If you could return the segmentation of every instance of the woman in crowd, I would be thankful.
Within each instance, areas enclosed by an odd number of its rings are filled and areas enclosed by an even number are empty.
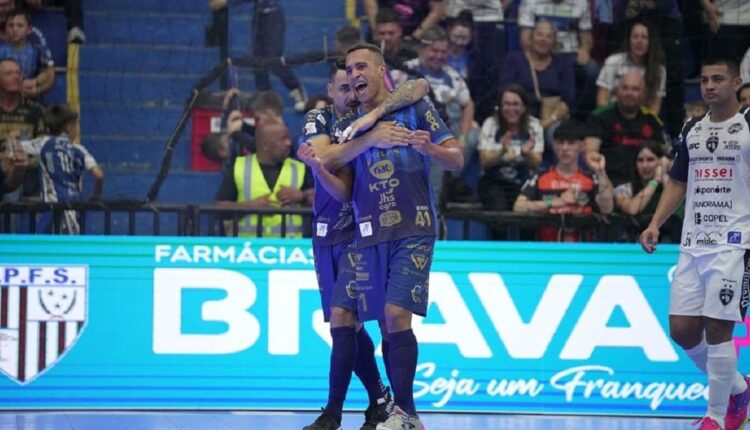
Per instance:
[[[575,105],[575,89],[574,66],[572,62],[554,53],[554,48],[557,44],[556,30],[553,24],[548,21],[538,21],[532,31],[530,48],[527,53],[520,51],[509,53],[503,63],[500,81],[500,88],[504,88],[513,83],[519,83],[526,92],[531,95],[528,107],[530,114],[540,119],[545,129],[555,123],[567,118],[570,113],[570,107]]]
[[[646,141],[640,147],[637,153],[635,168],[632,181],[620,185],[615,188],[615,203],[618,210],[626,215],[652,214],[655,210],[661,192],[669,177],[662,160],[665,155],[662,142]]]
[[[479,197],[485,209],[502,211],[511,209],[515,201],[521,186],[529,176],[529,172],[535,170],[541,162],[544,148],[542,124],[538,119],[530,115],[528,108],[528,95],[519,84],[511,84],[501,92],[497,102],[496,113],[483,122],[478,150],[480,164],[483,172],[479,186]]]
[[[658,115],[661,108],[662,100],[666,93],[666,70],[664,64],[664,55],[657,37],[650,37],[649,29],[645,23],[637,21],[631,25],[627,36],[624,41],[622,51],[611,55],[606,60],[597,80],[597,106],[602,106],[614,100],[614,91],[621,77],[635,68],[643,74],[646,85],[646,104],[654,114]]]

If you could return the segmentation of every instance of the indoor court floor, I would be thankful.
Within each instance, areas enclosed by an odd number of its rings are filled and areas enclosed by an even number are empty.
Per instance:
[[[318,414],[311,412],[286,412],[212,411],[198,412],[176,411],[142,412],[105,411],[98,412],[60,411],[54,412],[0,412],[0,430],[288,430],[299,430],[314,420]],[[471,430],[475,429],[490,430],[500,429],[508,430],[673,430],[693,428],[689,419],[559,416],[547,416],[427,413],[422,416],[426,430]],[[342,425],[342,430],[358,430],[362,422],[362,413],[346,413]]]

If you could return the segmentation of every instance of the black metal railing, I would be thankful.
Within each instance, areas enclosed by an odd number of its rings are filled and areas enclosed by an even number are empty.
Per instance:
[[[202,205],[149,203],[137,201],[98,201],[70,203],[7,203],[0,205],[0,234],[64,234],[66,217],[74,216],[81,234],[110,235],[236,236],[239,231],[239,223],[246,215],[258,214],[257,237],[263,237],[263,215],[299,215],[303,217],[304,237],[310,237],[312,212],[309,208],[274,208],[252,209],[234,208],[218,205]],[[634,242],[651,219],[647,216],[634,217],[618,214],[604,216],[596,214],[586,215],[543,215],[479,210],[472,208],[449,208],[441,216],[440,237],[465,240],[478,239],[471,229],[478,226],[486,233],[478,235],[480,240],[536,240],[538,231],[542,228],[579,232],[586,241],[603,242]],[[662,229],[662,238],[669,242],[679,242],[680,219],[670,219]],[[285,237],[288,229],[286,216],[282,216],[281,237]]]

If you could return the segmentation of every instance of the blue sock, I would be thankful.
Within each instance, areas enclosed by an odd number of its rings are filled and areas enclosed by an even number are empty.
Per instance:
[[[330,330],[333,341],[330,363],[329,376],[329,397],[325,410],[336,418],[340,424],[341,421],[342,409],[351,378],[356,354],[356,348],[355,331],[353,327],[337,327]]]
[[[391,366],[389,358],[390,356],[390,342],[384,339],[383,338],[381,346],[383,358],[384,365],[387,377],[391,386],[393,385],[391,373]]]
[[[411,328],[403,331],[389,334],[390,342],[390,349],[389,360],[391,364],[391,370],[393,377],[391,381],[394,394],[394,402],[403,410],[410,415],[416,415],[416,410],[413,395],[413,385],[415,376],[418,354],[418,349],[417,340]]]
[[[385,389],[378,370],[374,355],[374,344],[364,326],[356,333],[357,351],[356,359],[354,365],[354,372],[362,382],[368,394],[369,401],[370,405],[377,405],[377,400],[385,394]]]

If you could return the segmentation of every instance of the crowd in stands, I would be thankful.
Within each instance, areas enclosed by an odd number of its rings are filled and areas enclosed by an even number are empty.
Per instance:
[[[381,47],[388,65],[387,82],[391,89],[409,79],[424,78],[431,85],[430,98],[464,149],[465,168],[459,172],[433,171],[433,187],[439,195],[441,206],[551,214],[569,212],[636,215],[651,212],[667,177],[683,121],[706,112],[701,100],[684,101],[686,78],[696,78],[703,55],[724,55],[741,63],[741,78],[750,82],[750,3],[743,0],[708,1],[690,0],[637,1],[535,0],[362,0],[366,19],[362,28],[347,25],[336,32],[335,52],[342,55],[348,47],[365,39]],[[209,135],[201,146],[205,155],[223,166],[224,180],[216,198],[220,202],[248,202],[259,196],[263,207],[310,204],[304,188],[310,172],[292,162],[300,130],[289,130],[283,121],[284,101],[269,88],[268,71],[275,73],[289,91],[295,111],[303,112],[332,102],[327,94],[309,96],[293,71],[283,61],[255,70],[256,92],[248,106],[239,106],[239,88],[228,91],[221,133]],[[35,155],[49,133],[42,96],[54,83],[54,64],[43,35],[33,25],[31,11],[48,4],[38,0],[0,0],[0,131],[0,139],[7,142],[2,156],[4,192],[44,199]],[[256,0],[250,54],[259,58],[282,58],[286,25],[282,1]],[[65,7],[71,43],[84,43],[80,0],[50,2]],[[242,193],[258,171],[268,194]],[[217,11],[244,0],[207,0],[208,6]],[[279,151],[263,156],[261,149],[272,136]],[[742,103],[750,103],[750,83],[738,95]],[[585,235],[558,233],[556,239],[585,239]],[[276,191],[292,186],[293,198],[281,197]],[[12,141],[29,142],[33,139],[18,151]],[[19,169],[27,173],[18,187]],[[560,159],[574,155],[573,164]]]
[[[0,0],[0,177],[2,202],[28,201],[65,202],[83,200],[81,176],[88,170],[94,178],[93,199],[100,198],[104,176],[92,155],[82,146],[74,142],[79,134],[78,114],[68,106],[52,104],[48,106],[45,96],[55,83],[55,65],[46,37],[33,23],[33,17],[45,13],[44,8],[49,7],[64,7],[68,27],[67,42],[77,44],[84,43],[86,39],[83,30],[83,12],[80,0]],[[74,234],[79,232],[78,215],[72,211],[65,211],[60,231]],[[39,219],[42,231],[51,231],[50,219]]]
[[[750,81],[750,3],[740,0],[714,2],[683,0],[606,2],[579,0],[489,0],[480,2],[460,0],[363,0],[368,24],[362,29],[347,25],[337,32],[336,50],[339,54],[361,39],[380,45],[389,68],[386,78],[391,89],[409,79],[424,78],[431,84],[430,98],[464,149],[465,170],[449,173],[434,168],[433,185],[443,208],[457,205],[479,209],[547,214],[572,213],[618,213],[635,216],[652,213],[666,180],[683,121],[707,111],[701,100],[684,101],[685,81],[699,72],[683,72],[683,64],[699,64],[705,54],[723,55],[742,63],[742,78]],[[557,231],[553,233],[540,231],[538,235],[541,240],[590,240],[590,232]],[[331,102],[325,95],[318,95],[304,109]],[[737,94],[744,103],[750,102],[750,83]],[[506,53],[509,39],[518,40],[518,48]],[[681,46],[696,47],[686,59]],[[516,26],[506,25],[506,17],[515,22]]]

